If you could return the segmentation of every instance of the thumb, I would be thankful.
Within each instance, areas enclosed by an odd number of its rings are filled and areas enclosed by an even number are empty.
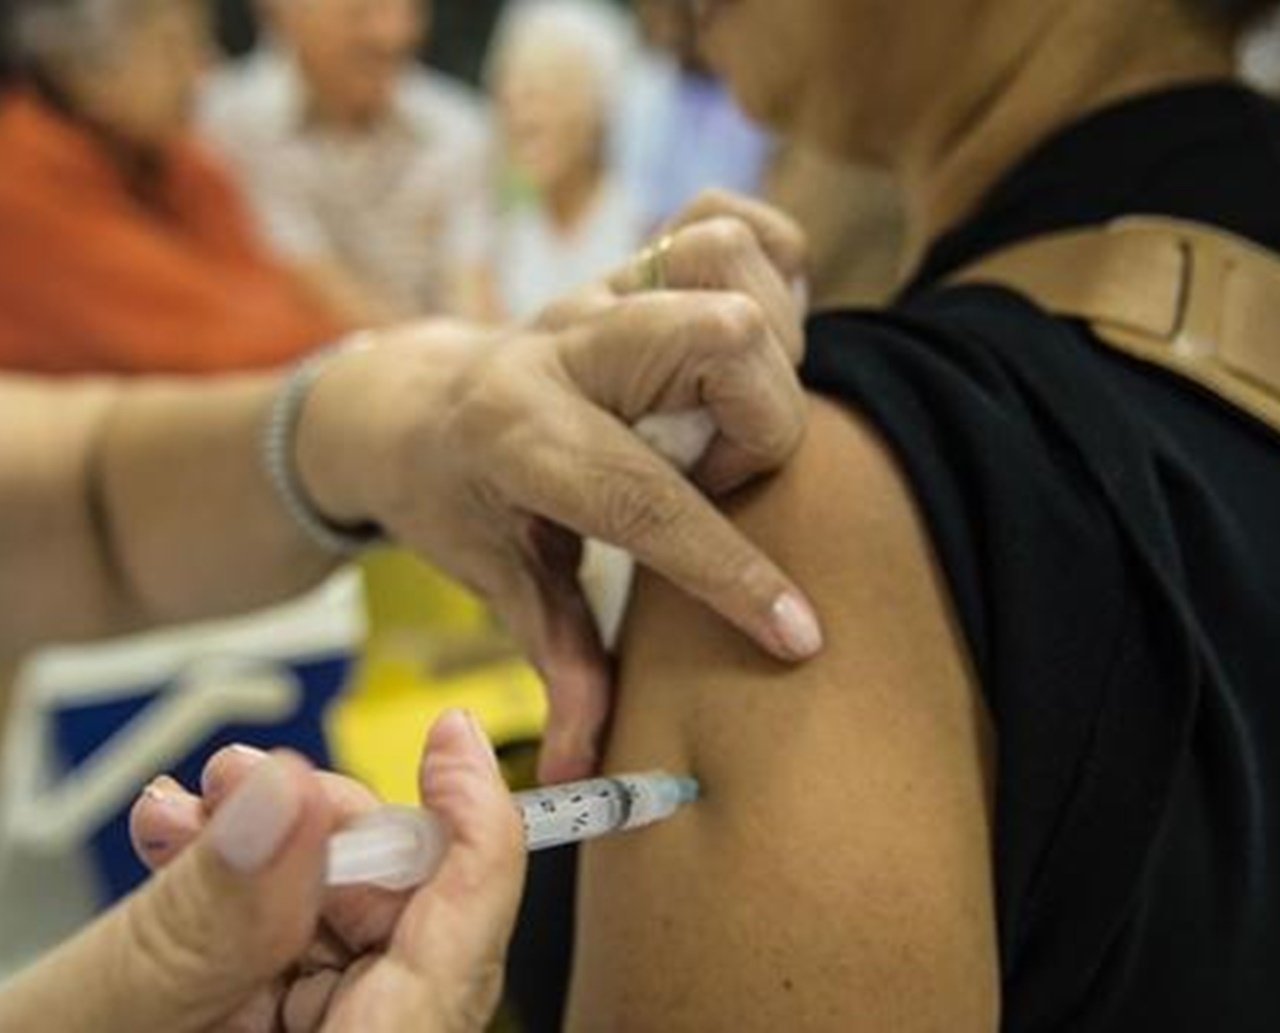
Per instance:
[[[486,1030],[499,999],[507,943],[514,925],[524,873],[523,837],[520,824],[491,747],[473,717],[454,709],[440,717],[430,734],[420,776],[422,801],[445,825],[449,841],[444,860],[434,877],[409,898],[384,955],[362,971],[346,992],[337,994],[324,1027],[325,1031]]]
[[[330,820],[318,779],[303,760],[286,754],[265,758],[219,810],[194,845],[74,945],[62,961],[63,993],[73,986],[90,1021],[82,1028],[98,1030],[205,1030],[243,1005],[304,952],[315,930],[321,904],[324,856]]]
[[[455,709],[442,716],[431,731],[420,775],[422,802],[441,818],[448,830],[451,845],[435,878],[411,897],[391,947],[406,967],[420,973],[443,993],[463,999],[438,1002],[448,1011],[469,1011],[479,995],[485,1005],[492,1003],[523,886],[525,853],[522,827],[489,742],[473,716]]]

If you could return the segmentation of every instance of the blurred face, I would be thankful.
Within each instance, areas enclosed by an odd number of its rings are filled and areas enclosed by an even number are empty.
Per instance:
[[[682,61],[691,61],[699,55],[696,18],[693,4],[687,0],[634,0],[633,5],[645,38],[652,47],[670,54]]]
[[[314,102],[321,114],[338,121],[357,122],[374,120],[386,114],[394,94],[395,83],[407,64],[413,61],[425,38],[431,7],[423,0],[271,0],[269,9],[278,32],[297,57]]]
[[[603,113],[594,74],[586,61],[570,49],[548,43],[541,46],[517,47],[506,57],[498,74],[497,97],[509,158],[542,193],[549,193],[562,183],[598,169],[603,129]]]
[[[1019,10],[1054,6],[1041,0],[699,0],[703,49],[751,114],[781,131],[846,156],[891,162],[904,137],[921,119],[928,119],[937,100],[961,94],[959,78],[987,52],[991,22],[1017,21]]]
[[[65,90],[74,108],[119,138],[137,147],[154,148],[164,145],[188,126],[195,104],[198,88],[211,52],[211,37],[206,6],[198,0],[140,0],[131,12],[130,20],[107,51],[59,62],[49,71],[53,79]]]

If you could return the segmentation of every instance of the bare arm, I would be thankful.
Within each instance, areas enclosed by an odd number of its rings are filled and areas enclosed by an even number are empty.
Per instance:
[[[302,540],[279,505],[258,463],[257,436],[275,384],[271,378],[242,378],[204,383],[162,382],[125,387],[107,381],[64,383],[17,377],[0,378],[0,500],[0,655],[10,655],[48,640],[102,636],[150,623],[194,619],[265,604],[315,582],[327,568],[327,561]]]
[[[804,1030],[989,1033],[997,1026],[998,988],[989,838],[993,756],[987,719],[909,494],[888,456],[867,428],[828,403],[818,403],[801,455],[776,480],[736,503],[735,521],[810,591],[827,625],[828,650],[805,667],[789,671],[742,648],[726,628],[653,579],[645,582],[633,614],[608,765],[613,770],[657,768],[692,771],[703,781],[706,799],[665,826],[592,848],[584,857],[571,1030],[763,1031]]]
[[[779,659],[799,661],[821,648],[821,634],[800,589],[736,531],[708,500],[628,428],[648,413],[703,407],[719,430],[693,476],[708,491],[722,493],[784,463],[802,437],[805,408],[793,367],[801,335],[791,282],[802,250],[785,220],[748,202],[735,202],[728,215],[707,214],[676,229],[666,253],[668,291],[631,296],[623,278],[583,293],[531,327],[490,330],[441,321],[380,332],[375,347],[334,360],[308,397],[299,422],[295,459],[304,490],[329,519],[346,524],[374,523],[481,594],[506,622],[547,681],[552,713],[544,763],[546,776],[566,780],[594,768],[607,709],[610,672],[577,580],[579,541],[585,535],[617,543],[722,614]],[[260,468],[258,440],[274,388],[270,380],[69,385],[0,379],[0,657],[46,640],[99,635],[158,621],[194,619],[267,602],[314,581],[329,565],[295,530]]]

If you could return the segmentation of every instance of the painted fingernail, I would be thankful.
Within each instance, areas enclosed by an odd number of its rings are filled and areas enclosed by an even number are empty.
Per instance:
[[[805,599],[797,593],[789,592],[776,599],[771,612],[771,622],[774,630],[785,650],[797,659],[808,659],[818,654],[823,649],[824,639],[820,624],[814,611]]]
[[[210,841],[214,849],[230,867],[244,874],[251,874],[267,866],[289,836],[301,813],[301,800],[285,767],[273,758],[268,758],[259,765],[216,814],[209,826]]]

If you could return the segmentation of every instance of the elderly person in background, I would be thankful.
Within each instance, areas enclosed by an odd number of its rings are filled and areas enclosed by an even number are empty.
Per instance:
[[[478,293],[488,236],[488,136],[485,111],[463,86],[415,64],[430,22],[431,6],[422,0],[260,0],[269,42],[242,64],[214,77],[204,104],[205,131],[233,162],[272,241],[323,291],[345,299],[348,310],[365,323],[422,314],[476,315],[484,307]]]
[[[498,103],[506,157],[514,177],[528,194],[515,200],[502,219],[495,262],[499,294],[505,315],[521,319],[535,312],[550,299],[601,274],[634,249],[645,231],[641,210],[608,168],[610,120],[615,107],[620,73],[629,56],[629,28],[624,17],[599,0],[517,0],[508,7],[494,40],[489,78]]]
[[[345,322],[267,255],[229,178],[187,135],[187,125],[208,46],[205,6],[197,0],[12,0],[5,9],[9,76],[0,104],[0,367],[45,373],[122,372],[203,372],[278,365],[332,338]]]

